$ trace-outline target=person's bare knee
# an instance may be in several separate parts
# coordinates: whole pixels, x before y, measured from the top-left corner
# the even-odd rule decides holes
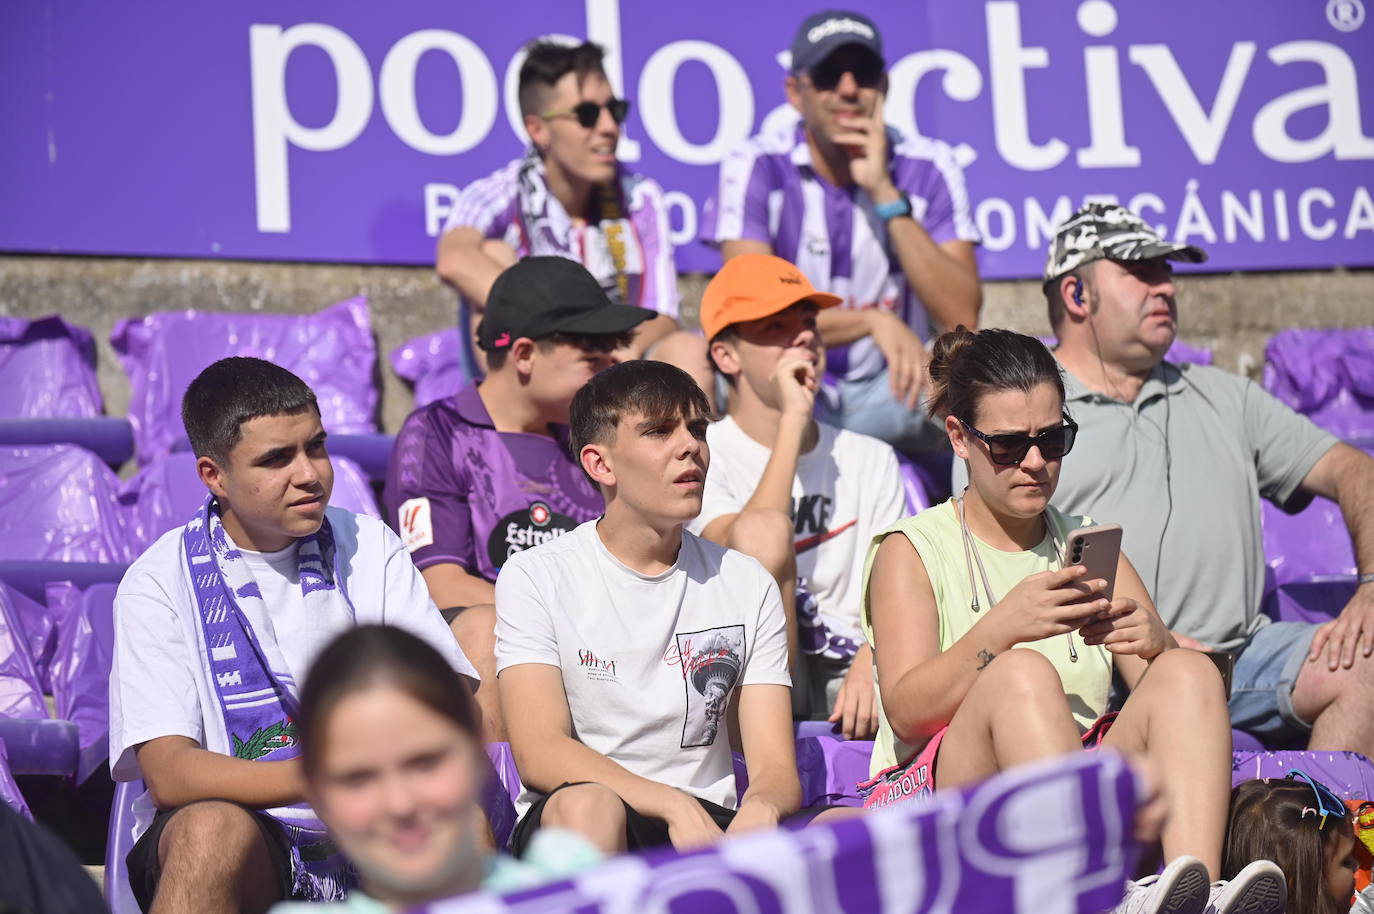
[[[1003,702],[1020,700],[1039,702],[1047,696],[1062,698],[1063,688],[1058,672],[1050,661],[1040,653],[1026,648],[1014,648],[991,657],[970,692],[988,693]]]
[[[603,850],[611,853],[625,848],[625,807],[619,795],[601,784],[587,783],[562,788],[551,795],[546,802],[541,817],[541,826],[568,828],[581,833]]]
[[[726,545],[730,548],[743,552],[758,560],[775,579],[781,581],[795,576],[794,523],[785,512],[771,508],[749,508],[739,513],[731,526]]]
[[[201,910],[230,910],[263,911],[280,898],[266,841],[251,813],[234,804],[216,801],[193,803],[177,811],[168,821],[160,837],[158,850],[162,871],[153,907],[155,913]]]
[[[482,713],[483,737],[484,742],[505,742],[507,737],[497,686],[497,676],[495,656],[495,632],[496,612],[493,604],[477,604],[464,609],[450,622],[450,629],[464,653],[481,678],[475,697]]]

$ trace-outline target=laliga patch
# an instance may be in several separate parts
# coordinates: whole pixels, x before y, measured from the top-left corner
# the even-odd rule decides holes
[[[510,513],[501,518],[492,529],[488,541],[488,554],[493,568],[500,569],[512,554],[548,541],[574,529],[579,523],[570,517],[556,512],[544,501],[534,501],[528,507]]]
[[[417,549],[434,544],[434,538],[430,501],[426,496],[407,500],[400,505],[398,511],[398,526],[403,542],[409,551],[413,552]]]

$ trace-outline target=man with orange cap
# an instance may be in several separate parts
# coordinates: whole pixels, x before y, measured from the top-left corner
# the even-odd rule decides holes
[[[728,415],[707,429],[713,467],[706,481],[701,511],[688,530],[759,559],[777,580],[788,615],[796,714],[829,717],[851,738],[870,738],[876,728],[871,651],[859,631],[862,567],[870,534],[903,517],[906,507],[895,453],[886,443],[814,420],[816,389],[825,369],[825,348],[816,328],[818,311],[841,303],[839,296],[818,292],[796,266],[774,255],[748,254],[730,259],[706,288],[699,313],[712,361],[730,387]]]

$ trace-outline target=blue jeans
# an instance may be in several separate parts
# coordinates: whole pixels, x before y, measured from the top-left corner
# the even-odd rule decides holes
[[[1301,622],[1273,622],[1260,629],[1239,651],[1234,668],[1229,709],[1233,727],[1251,733],[1267,745],[1310,733],[1311,723],[1301,719],[1293,709],[1292,692],[1311,646],[1318,625]]]
[[[930,419],[924,411],[924,398],[914,409],[908,409],[892,395],[887,368],[879,374],[859,380],[843,380],[825,387],[817,398],[816,417],[823,422],[883,440],[902,453],[917,456],[945,450],[948,440],[943,425]]]

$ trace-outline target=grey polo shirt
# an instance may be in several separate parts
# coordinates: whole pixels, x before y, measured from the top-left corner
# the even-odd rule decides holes
[[[1152,372],[1130,405],[1092,391],[1065,369],[1067,409],[1081,428],[1074,449],[1064,460],[1053,504],[1067,514],[1090,514],[1097,523],[1120,523],[1124,529],[1123,547],[1170,627],[1221,649],[1235,649],[1269,621],[1259,611],[1265,581],[1260,496],[1291,512],[1302,510],[1312,498],[1298,487],[1321,456],[1339,440],[1280,402],[1249,379],[1207,366],[1162,362]],[[962,462],[955,462],[956,492],[966,484]]]

